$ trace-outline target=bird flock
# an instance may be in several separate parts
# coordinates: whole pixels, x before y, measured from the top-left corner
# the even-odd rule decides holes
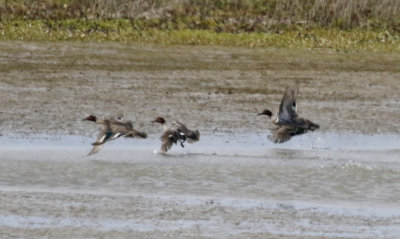
[[[300,117],[297,112],[297,106],[296,102],[299,90],[298,84],[294,88],[287,87],[280,104],[278,113],[274,114],[269,110],[267,109],[257,115],[266,115],[271,119],[274,126],[271,130],[272,134],[267,137],[274,143],[282,143],[287,141],[293,136],[303,134],[309,131],[313,131],[319,128],[319,125],[307,119]],[[97,153],[106,142],[122,137],[133,138],[148,138],[146,133],[135,130],[131,121],[124,121],[122,115],[120,114],[101,120],[91,114],[82,120],[91,121],[102,126],[95,142],[91,144],[94,146],[87,156]],[[184,142],[192,143],[200,140],[200,132],[197,130],[191,130],[179,121],[167,124],[163,117],[157,117],[156,119],[150,122],[162,124],[163,132],[160,138],[161,142],[162,142],[160,152],[165,153],[175,144],[179,143],[183,149],[184,145]]]

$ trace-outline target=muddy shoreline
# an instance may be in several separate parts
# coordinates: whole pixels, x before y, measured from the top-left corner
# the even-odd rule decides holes
[[[284,88],[300,82],[300,94],[298,102],[299,114],[321,124],[321,131],[343,132],[348,131],[368,134],[385,133],[399,133],[397,119],[400,112],[400,87],[398,83],[400,76],[400,55],[367,53],[347,54],[326,50],[316,51],[302,51],[279,49],[252,49],[174,46],[168,47],[131,45],[120,43],[96,43],[50,42],[0,42],[0,101],[2,134],[16,133],[21,135],[35,133],[87,135],[95,131],[79,120],[87,114],[95,114],[101,117],[117,112],[123,112],[126,119],[135,120],[137,127],[154,134],[160,130],[148,122],[158,116],[163,116],[167,119],[179,119],[207,134],[215,132],[258,132],[269,129],[267,119],[255,115],[266,107],[277,111]]]
[[[398,159],[400,98],[400,54],[355,53],[347,54],[326,50],[244,49],[240,48],[132,45],[120,43],[36,42],[4,42],[0,43],[0,173],[0,238],[237,238],[315,239],[352,238],[397,238],[399,234],[400,209],[395,202],[399,198],[400,164]],[[274,145],[266,139],[270,126],[267,119],[256,114],[266,107],[277,111],[285,87],[300,83],[300,94],[297,104],[299,114],[321,125],[320,130],[293,138],[284,144]],[[135,123],[135,127],[148,133],[148,139],[119,139],[108,143],[102,151],[92,157],[86,157],[98,127],[80,120],[89,113],[102,117],[121,112]],[[201,130],[201,141],[183,148],[175,147],[165,155],[153,153],[159,146],[160,127],[149,122],[157,116],[184,121],[188,127]]]

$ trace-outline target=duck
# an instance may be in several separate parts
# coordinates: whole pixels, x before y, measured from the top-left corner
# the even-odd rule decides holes
[[[278,114],[273,114],[268,108],[257,115],[265,115],[269,117],[272,121],[275,126],[271,131],[271,134],[267,137],[274,143],[283,143],[291,139],[292,136],[300,135],[305,133],[308,131],[313,131],[320,128],[319,125],[307,119],[300,117],[297,112],[297,106],[296,102],[299,90],[298,84],[294,87],[287,87],[280,104]]]
[[[173,144],[177,144],[179,142],[182,148],[184,147],[184,142],[187,141],[188,143],[192,143],[200,140],[200,132],[197,130],[190,130],[183,124],[178,121],[177,122],[173,122],[171,125],[167,125],[165,119],[162,117],[158,117],[154,120],[150,122],[156,123],[160,123],[163,127],[163,133],[160,138],[161,142],[162,140],[161,151],[162,153],[166,153],[173,145]]]
[[[100,131],[95,142],[91,144],[94,146],[87,156],[92,155],[100,151],[102,145],[109,141],[116,139],[123,136],[129,138],[147,138],[147,134],[133,129],[133,125],[131,121],[123,121],[122,117],[112,117],[100,120],[95,115],[90,115],[83,119],[85,121],[91,121],[104,126]]]
[[[89,115],[83,119],[81,120],[86,121],[91,121],[97,124],[104,124],[104,122],[109,121],[123,121],[123,115],[122,113],[119,113],[111,115],[108,118],[100,119],[96,116],[94,115]]]

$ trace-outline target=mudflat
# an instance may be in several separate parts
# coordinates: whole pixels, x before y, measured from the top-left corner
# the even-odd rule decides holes
[[[158,116],[163,116],[167,119],[178,119],[200,128],[201,132],[258,132],[266,129],[266,119],[257,115],[263,108],[269,108],[273,111],[277,111],[284,89],[298,81],[300,85],[300,93],[298,101],[298,112],[303,116],[321,124],[321,131],[376,133],[399,133],[398,123],[400,88],[398,81],[400,77],[399,54],[358,53],[339,53],[329,50],[246,49],[238,48],[174,46],[144,46],[119,43],[35,42],[11,42],[0,42],[0,103],[2,132],[25,133],[73,134],[77,135],[88,134],[87,125],[79,120],[90,113],[101,117],[118,112],[124,113],[125,118],[133,120],[147,132],[154,133],[159,130],[148,122]]]
[[[399,234],[400,210],[397,200],[400,196],[399,129],[398,124],[400,89],[398,82],[400,78],[400,54],[358,53],[340,53],[330,50],[245,49],[241,48],[135,45],[121,43],[42,42],[0,42],[0,238],[265,238],[325,238],[397,238]],[[300,84],[300,93],[297,104],[299,114],[321,125],[318,131],[294,137],[285,144],[275,145],[266,139],[271,125],[267,118],[256,114],[267,108],[277,111],[285,87]],[[81,120],[88,114],[104,117],[121,112],[125,118],[134,121],[134,127],[149,133],[148,139],[119,139],[106,144],[103,150],[91,157],[86,157],[99,127]],[[182,148],[175,146],[166,154],[154,154],[153,149],[159,149],[160,126],[149,123],[158,115],[170,120],[180,120],[201,133],[200,141]]]

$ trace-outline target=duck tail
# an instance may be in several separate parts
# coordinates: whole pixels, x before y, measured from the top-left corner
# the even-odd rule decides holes
[[[199,141],[200,136],[200,132],[197,130],[193,131],[190,131],[192,132],[188,135],[187,136],[187,141],[188,143],[192,143],[196,141]]]
[[[308,121],[308,129],[312,131],[313,131],[320,128],[321,127],[317,124],[310,121]]]
[[[137,135],[139,137],[143,138],[147,138],[147,134],[144,132],[137,132],[136,136]]]

